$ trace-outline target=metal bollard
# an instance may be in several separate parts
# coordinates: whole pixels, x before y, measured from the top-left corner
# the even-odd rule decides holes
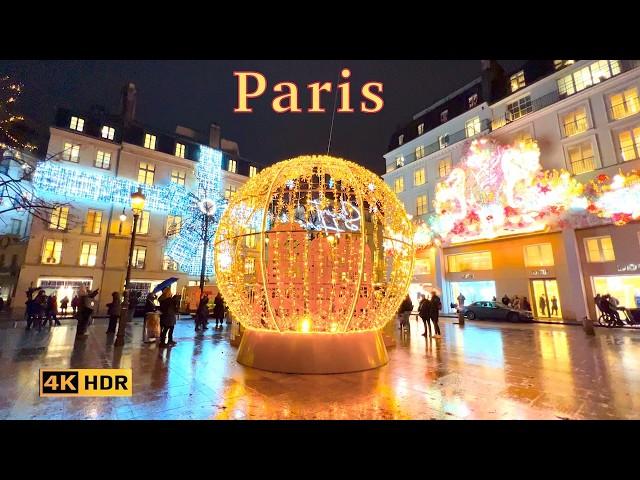
[[[464,315],[462,312],[463,311],[458,311],[458,322],[460,326],[464,326],[465,322]]]
[[[583,319],[583,328],[586,334],[588,335],[595,336],[595,333],[593,325],[593,321],[586,316]]]

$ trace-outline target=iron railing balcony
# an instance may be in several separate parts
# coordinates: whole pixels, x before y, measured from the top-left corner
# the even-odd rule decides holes
[[[640,112],[640,100],[638,96],[634,97],[626,98],[623,102],[617,103],[609,107],[609,118],[612,120],[619,120],[630,116]]]

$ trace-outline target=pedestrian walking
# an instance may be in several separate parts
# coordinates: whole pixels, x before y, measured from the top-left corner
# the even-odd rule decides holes
[[[109,321],[108,328],[106,332],[108,334],[116,333],[118,322],[121,312],[122,303],[118,292],[112,292],[112,302],[107,304],[107,313],[109,317]]]
[[[545,298],[544,295],[541,295],[539,301],[539,307],[541,312],[543,316],[546,314],[547,303]]]
[[[556,297],[554,295],[551,300],[551,315],[553,316],[557,316],[558,314],[558,301]]]
[[[441,334],[438,322],[439,320],[439,312],[442,307],[441,301],[436,291],[432,291],[430,303],[430,310],[429,308],[431,322],[433,323],[434,333],[433,338],[441,338]]]
[[[44,319],[47,303],[47,297],[44,290],[40,290],[34,299],[27,299],[27,325],[26,329],[30,330],[33,324],[40,330],[44,321]]]
[[[409,294],[407,294],[400,307],[400,312],[401,317],[400,324],[400,329],[405,327],[409,328],[409,319],[410,315],[413,310],[413,304],[411,301]]]
[[[79,305],[79,299],[78,295],[74,295],[74,296],[71,302],[72,312],[73,310],[73,316],[76,317]]]
[[[66,317],[68,305],[69,304],[69,300],[67,296],[64,296],[60,303],[60,307],[61,315]]]
[[[176,322],[176,315],[178,308],[179,295],[171,296],[171,289],[168,287],[164,289],[162,294],[159,299],[160,319],[161,329],[159,346],[162,347],[177,345],[173,338],[173,333]]]
[[[78,294],[78,304],[77,311],[78,325],[76,335],[76,337],[81,337],[88,336],[87,330],[93,310],[93,303],[92,299],[98,293],[98,289],[92,292],[87,292],[86,288],[84,285],[80,287]]]
[[[461,291],[457,298],[459,312],[460,311],[464,308],[464,303],[466,299],[466,298]]]
[[[418,308],[418,316],[422,319],[424,326],[424,332],[421,336],[431,336],[431,327],[429,322],[430,314],[430,301],[424,294]]]
[[[207,323],[209,312],[208,305],[209,299],[206,293],[201,299],[197,308],[195,318],[195,331],[197,331],[201,328],[203,331],[208,329]]]
[[[216,323],[216,329],[219,324],[222,328],[224,319],[224,304],[223,297],[219,291],[214,299],[213,316]]]
[[[60,326],[61,324],[57,317],[58,304],[57,303],[57,297],[55,293],[54,293],[48,297],[47,302],[45,317],[45,323],[49,322],[49,326],[53,324],[56,326]]]

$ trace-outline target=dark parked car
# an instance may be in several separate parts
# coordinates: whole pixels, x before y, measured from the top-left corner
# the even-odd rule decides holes
[[[532,313],[529,311],[513,309],[499,302],[491,301],[479,301],[464,307],[463,313],[465,317],[471,320],[476,319],[498,320],[519,321],[532,321],[533,317]]]

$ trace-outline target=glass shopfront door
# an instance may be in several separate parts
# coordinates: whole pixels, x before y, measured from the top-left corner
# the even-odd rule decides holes
[[[537,279],[531,281],[533,296],[530,303],[532,304],[534,311],[534,315],[537,317],[558,318],[562,318],[562,313],[560,303],[560,297],[556,279]]]

